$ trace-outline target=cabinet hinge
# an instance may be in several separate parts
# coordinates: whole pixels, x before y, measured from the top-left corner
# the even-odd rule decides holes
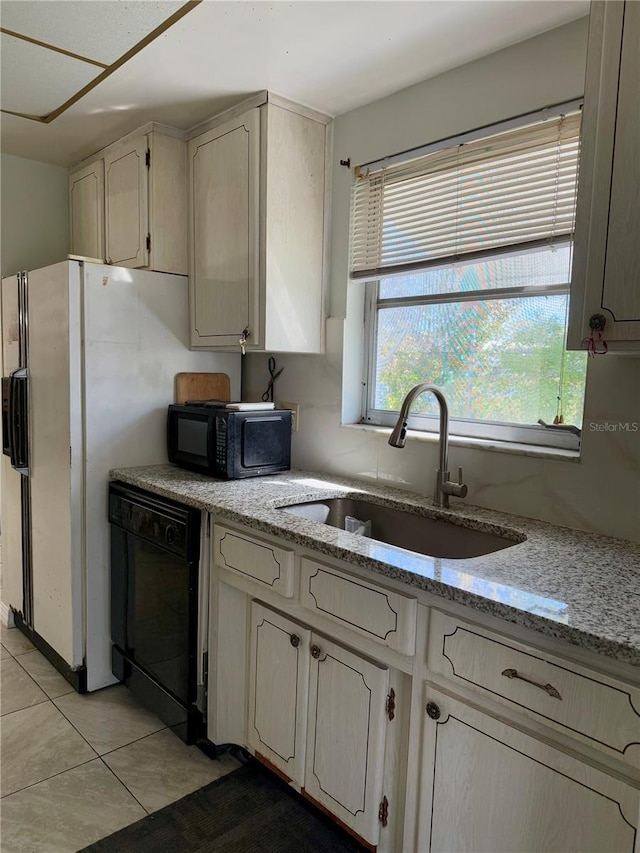
[[[146,247],[148,252],[152,251],[151,250],[151,238],[150,233],[148,233],[146,239]]]
[[[151,168],[150,167],[151,161],[151,154],[150,149],[147,149],[146,154],[145,161],[147,169]]]
[[[69,449],[69,459],[70,467],[72,467],[72,446],[70,446]]]
[[[378,816],[379,821],[384,828],[388,825],[388,813],[389,803],[387,797],[384,795],[379,807]]]
[[[210,539],[211,533],[211,516],[208,512],[207,517],[207,519],[205,535],[207,539]]]
[[[396,696],[395,692],[393,688],[391,688],[388,695],[387,695],[385,707],[386,713],[390,721],[394,720],[395,715],[396,703]]]

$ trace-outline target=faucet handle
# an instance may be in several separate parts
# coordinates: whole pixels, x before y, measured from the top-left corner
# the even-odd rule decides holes
[[[452,493],[454,496],[464,498],[466,497],[468,491],[468,487],[463,481],[462,467],[460,465],[458,468],[458,483],[454,485]]]
[[[463,483],[462,472],[462,467],[458,467],[458,482],[456,483],[449,481],[444,482],[442,485],[442,490],[444,494],[462,498],[466,497],[468,490],[467,485]]]

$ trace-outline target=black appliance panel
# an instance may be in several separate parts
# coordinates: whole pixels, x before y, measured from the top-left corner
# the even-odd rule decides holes
[[[111,523],[111,627],[113,643],[113,671],[141,700],[179,733],[184,729],[177,721],[195,721],[199,713],[195,705],[197,690],[197,629],[198,611],[199,511],[120,484],[110,484],[109,519]],[[164,698],[155,705],[148,697],[169,697],[176,706],[169,714],[170,702]],[[197,731],[188,723],[189,743],[197,737]]]
[[[241,463],[244,469],[262,468],[268,465],[289,466],[290,452],[287,445],[282,441],[282,418],[264,415],[241,421],[239,425],[242,433],[241,448]]]

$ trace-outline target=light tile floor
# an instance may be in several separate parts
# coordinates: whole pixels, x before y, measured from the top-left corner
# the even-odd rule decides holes
[[[18,630],[1,627],[0,646],[0,811],[2,819],[1,853],[73,853],[235,769],[240,764],[228,754],[213,762],[194,746],[187,747],[154,716],[139,705],[124,686],[118,685],[80,696]]]

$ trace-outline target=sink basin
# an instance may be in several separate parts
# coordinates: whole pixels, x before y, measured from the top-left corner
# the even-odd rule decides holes
[[[359,523],[371,522],[360,535],[408,550],[437,558],[460,559],[475,557],[505,549],[524,541],[526,537],[508,538],[497,533],[490,533],[435,518],[426,517],[407,510],[374,503],[363,499],[343,498],[333,498],[325,500],[305,502],[278,508],[283,511],[308,520],[325,524],[345,530],[348,516],[356,520],[354,532],[358,532]]]

